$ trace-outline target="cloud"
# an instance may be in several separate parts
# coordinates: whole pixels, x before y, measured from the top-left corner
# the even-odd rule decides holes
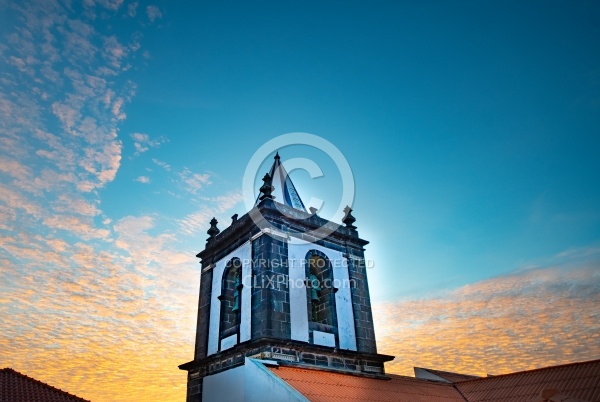
[[[92,220],[79,215],[73,214],[74,215],[51,216],[45,216],[43,219],[43,223],[49,228],[56,230],[67,232],[67,233],[78,237],[85,241],[93,239],[107,239],[110,233],[108,230],[95,227]]]
[[[110,10],[118,10],[123,3],[123,0],[94,0],[96,3]],[[92,0],[88,1],[92,2]]]
[[[182,218],[177,220],[180,232],[190,235],[194,234],[198,232],[204,231],[209,227],[209,223],[212,218],[216,216],[222,222],[228,222],[227,217],[223,215],[243,200],[242,193],[234,192],[223,196],[205,199],[208,203],[199,208],[198,210]]]
[[[18,180],[25,180],[31,177],[31,169],[17,161],[5,156],[6,157],[0,157],[0,172],[10,176]]]
[[[34,135],[40,142],[39,149],[36,150],[36,155],[46,158],[52,162],[56,166],[58,170],[64,172],[73,171],[73,167],[75,166],[76,155],[76,151],[63,143],[68,142],[69,141],[63,141],[61,137],[47,132],[41,129],[36,129]]]
[[[114,116],[119,120],[123,120],[126,118],[126,114],[121,111],[124,101],[122,98],[118,98],[113,102],[111,110]]]
[[[101,210],[97,207],[98,201],[92,202],[81,197],[71,194],[72,195],[60,194],[57,200],[54,204],[54,210],[58,212],[75,213],[80,215],[89,216],[95,216],[101,213]]]
[[[411,376],[413,366],[425,367],[481,375],[498,374],[600,357],[600,345],[596,336],[600,331],[600,312],[597,307],[600,303],[600,261],[596,260],[577,267],[530,268],[508,275],[468,285],[441,296],[418,300],[407,300],[373,305],[379,352],[396,355],[395,360],[387,366],[390,371]]]
[[[198,191],[206,186],[211,184],[210,175],[206,173],[202,174],[193,172],[188,168],[183,168],[185,169],[178,174],[180,178],[186,185],[185,190],[191,193],[196,194]]]
[[[118,220],[104,215],[101,189],[114,181],[121,166],[123,144],[118,134],[126,115],[125,110],[135,93],[135,84],[128,73],[143,35],[136,31],[142,26],[122,17],[131,10],[122,7],[122,0],[86,0],[81,6],[50,0],[40,2],[24,0],[6,5],[14,16],[2,32],[0,40],[0,62],[4,66],[0,80],[0,195],[0,317],[0,367],[9,366],[90,400],[180,400],[185,394],[185,374],[175,367],[193,356],[194,301],[199,275],[194,265],[194,252],[178,244],[174,235],[156,227],[154,218],[126,216]],[[141,147],[154,147],[164,140],[147,139]],[[105,35],[107,25],[115,34]]]
[[[7,185],[0,183],[0,192],[2,195],[0,202],[5,205],[11,210],[18,212],[22,211],[26,214],[34,219],[36,219],[42,215],[43,209],[40,203],[30,199],[24,194],[14,189]]]
[[[128,5],[128,15],[131,17],[135,17],[137,12],[138,2],[133,2]]]
[[[126,117],[123,108],[132,96],[132,83],[116,84],[97,75],[98,70],[114,67],[115,60],[120,62],[128,58],[127,50],[122,50],[118,38],[104,36],[95,29],[93,21],[85,20],[85,15],[73,16],[72,11],[58,2],[50,1],[41,3],[26,2],[17,11],[23,14],[24,26],[15,26],[14,32],[9,35],[13,39],[0,57],[5,61],[18,58],[33,70],[31,80],[19,80],[14,70],[6,69],[4,76],[9,86],[0,101],[2,117],[0,138],[6,151],[13,155],[24,153],[31,149],[45,160],[35,166],[39,169],[31,172],[31,180],[36,180],[41,170],[47,176],[60,177],[66,180],[54,181],[60,186],[73,185],[79,190],[90,192],[113,180],[120,165],[121,143],[117,136],[117,124]],[[97,57],[98,49],[109,46],[106,52],[111,55],[107,60]],[[16,183],[21,188],[32,192],[32,187],[24,179]],[[101,6],[118,10],[119,2],[102,2]],[[60,129],[54,129],[52,119],[46,114],[49,109],[60,125]],[[15,70],[22,68],[18,64]]]
[[[122,144],[118,139],[113,141],[108,141],[101,146],[103,147],[88,148],[84,150],[85,157],[80,160],[78,165],[93,176],[92,181],[82,181],[78,187],[81,191],[86,191],[98,187],[102,187],[107,183],[113,181],[120,166]],[[112,133],[110,137],[116,137],[116,133]]]
[[[167,164],[167,163],[154,158],[153,157],[152,162],[161,167],[167,171],[171,171],[171,165]]]
[[[71,133],[75,124],[81,117],[81,113],[75,108],[59,102],[54,102],[52,105],[52,110],[55,115],[60,121],[63,127],[66,132]]]
[[[148,134],[142,133],[134,133],[130,135],[134,141],[135,155],[138,156],[143,153],[147,151],[151,148],[156,148],[168,141],[164,137],[160,137],[156,139],[151,139]]]
[[[162,18],[162,14],[159,8],[155,6],[151,5],[146,7],[146,13],[151,23],[152,23],[157,19],[158,19]]]
[[[24,233],[16,237],[0,236],[0,246],[10,255],[19,255],[19,263],[4,259],[0,265],[0,283],[5,284],[0,301],[0,313],[4,318],[0,335],[1,363],[86,398],[100,401],[157,400],[179,400],[185,395],[186,375],[176,367],[193,356],[193,334],[197,288],[199,277],[193,252],[177,250],[174,236],[167,233],[150,234],[157,228],[157,218],[150,216],[126,216],[115,223],[109,232],[116,242],[116,248],[104,249],[102,243],[80,242],[73,243],[52,236],[46,237]],[[148,369],[148,361],[155,362]]]
[[[108,63],[109,68],[111,67],[114,69],[111,71],[106,71],[107,74],[112,75],[116,74],[120,71],[123,71],[127,69],[127,67],[123,67],[122,63],[123,59],[127,56],[129,52],[127,47],[121,44],[116,36],[110,36],[104,38],[103,53],[103,57]]]
[[[143,184],[147,184],[151,182],[151,179],[147,176],[140,176],[133,180],[139,182]]]

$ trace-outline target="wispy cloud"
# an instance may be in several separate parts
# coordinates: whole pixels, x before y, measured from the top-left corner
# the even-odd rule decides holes
[[[0,84],[0,314],[3,318],[0,330],[0,367],[9,366],[91,400],[180,400],[185,394],[185,375],[175,367],[191,356],[195,312],[191,308],[199,279],[193,263],[193,251],[178,248],[174,236],[156,227],[155,217],[129,216],[115,220],[104,215],[100,189],[114,181],[121,166],[123,146],[119,133],[120,126],[127,117],[126,108],[135,93],[135,85],[129,72],[136,52],[141,48],[139,28],[148,24],[124,23],[124,16],[134,13],[119,0],[101,0],[76,3],[47,0],[8,3],[6,7],[14,16],[0,41],[0,62],[3,66]],[[157,146],[165,140],[141,136],[138,151]],[[119,34],[104,34],[106,25],[117,26]]]
[[[164,137],[160,137],[155,139],[150,138],[149,134],[141,133],[133,133],[130,137],[134,140],[135,156],[139,155],[147,151],[151,148],[157,148],[161,145],[168,141]]]
[[[600,259],[578,267],[530,268],[516,273],[468,285],[439,297],[376,304],[374,308],[378,348],[382,353],[393,354],[397,358],[387,367],[394,372],[411,375],[413,366],[426,367],[481,375],[503,373],[600,357],[600,312],[597,307],[600,303]]]
[[[158,7],[153,5],[147,6],[146,13],[151,23],[158,19],[162,18],[162,13]]]
[[[217,217],[220,222],[222,222],[221,227],[227,226],[229,222],[229,217],[223,215],[243,200],[242,193],[235,192],[223,196],[205,199],[206,203],[196,211],[182,218],[177,220],[178,225],[181,232],[191,235],[204,230],[209,226],[209,222],[213,217]]]
[[[210,177],[209,173],[197,173],[193,172],[188,168],[184,168],[178,175],[185,185],[185,190],[191,193],[196,194],[200,190],[206,186],[211,184]]]
[[[131,17],[135,17],[137,12],[138,2],[133,2],[128,5],[128,15]]]
[[[133,180],[139,182],[143,184],[147,184],[151,182],[151,179],[147,176],[140,176]]]
[[[89,242],[69,243],[57,238],[48,240],[35,235],[20,234],[25,238],[2,237],[2,247],[10,253],[20,255],[20,265],[2,263],[0,271],[1,288],[0,313],[4,318],[0,338],[1,362],[84,397],[96,400],[178,400],[185,395],[185,374],[177,370],[176,366],[191,356],[195,313],[193,309],[198,273],[193,268],[193,254],[174,251],[172,234],[153,235],[148,233],[155,228],[155,218],[148,216],[127,216],[114,224],[111,231],[116,247],[105,250]],[[154,365],[148,370],[148,361]],[[14,277],[13,270],[21,274]]]
[[[167,163],[154,158],[153,157],[152,162],[155,164],[161,167],[167,171],[171,171],[171,165],[170,165]]]

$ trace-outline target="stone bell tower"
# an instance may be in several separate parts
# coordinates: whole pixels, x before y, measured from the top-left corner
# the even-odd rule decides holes
[[[178,367],[188,372],[187,401],[209,400],[216,392],[227,392],[227,373],[246,363],[248,358],[274,361],[278,364],[338,371],[361,375],[380,376],[384,375],[384,363],[394,357],[377,353],[363,248],[369,243],[359,237],[350,208],[346,207],[342,226],[320,217],[313,211],[308,212],[277,154],[270,170],[264,177],[259,196],[253,209],[241,217],[233,216],[230,226],[220,232],[213,217],[205,247],[197,256],[201,261],[201,277],[194,359]]]

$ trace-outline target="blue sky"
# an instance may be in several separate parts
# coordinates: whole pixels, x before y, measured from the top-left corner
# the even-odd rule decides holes
[[[276,135],[298,131],[313,133],[332,141],[348,158],[357,180],[356,211],[360,232],[374,244],[369,248],[371,257],[381,261],[376,277],[382,289],[373,296],[385,299],[426,292],[433,286],[452,286],[499,274],[570,249],[595,245],[599,237],[600,195],[597,182],[600,165],[596,157],[600,147],[600,54],[598,42],[598,6],[580,3],[430,2],[385,4],[309,2],[305,3],[209,4],[181,7],[164,7],[160,27],[143,37],[150,59],[135,75],[139,86],[122,129],[170,138],[154,156],[220,175],[222,180],[210,191],[235,190],[248,160],[257,147]],[[140,174],[145,165],[140,160],[122,166],[123,174]],[[401,274],[390,266],[403,268],[401,284],[379,279]]]
[[[223,230],[234,213],[243,214],[242,176],[256,149],[273,138],[291,132],[309,132],[332,142],[351,164],[356,187],[354,211],[360,235],[371,242],[366,255],[375,263],[369,274],[380,351],[403,356],[392,365],[397,373],[416,365],[485,373],[491,365],[500,371],[598,357],[597,343],[600,266],[600,4],[593,2],[256,2],[188,2],[101,0],[67,3],[56,0],[15,2],[4,0],[0,4],[0,312],[7,320],[0,325],[0,367],[9,366],[93,400],[179,400],[185,391],[185,375],[174,368],[192,357],[199,275],[195,254],[203,247],[209,220],[216,215]],[[340,199],[340,175],[331,159],[319,150],[297,145],[281,149],[282,158],[314,159],[325,175],[314,180],[304,171],[290,174],[305,203],[311,196],[325,200],[323,215],[331,214]],[[115,396],[113,387],[97,387],[98,377],[108,384],[129,384],[127,390]],[[462,362],[448,358],[457,351],[472,358]],[[472,334],[454,343],[445,334]],[[580,340],[567,349],[556,346],[574,341],[565,332]],[[87,363],[91,357],[100,364],[92,372]],[[539,334],[548,334],[548,344],[538,344]],[[473,343],[472,328],[482,329]],[[444,353],[424,353],[434,347]]]

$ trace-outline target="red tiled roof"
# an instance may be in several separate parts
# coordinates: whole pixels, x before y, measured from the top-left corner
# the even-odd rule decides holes
[[[592,402],[600,402],[600,360],[575,363],[489,377],[458,382],[454,384],[469,402],[519,402],[539,400],[542,390],[554,389],[569,397]]]
[[[283,366],[278,367],[269,367],[271,371],[281,378],[311,401],[316,402],[328,401],[361,402],[381,402],[386,401],[409,402],[465,402],[451,384],[430,381],[396,375],[388,375],[391,380],[385,380],[311,369]]]
[[[351,402],[355,401],[376,402],[390,401],[405,402],[498,402],[580,401],[600,402],[600,360],[595,360],[495,376],[470,379],[458,378],[471,376],[426,369],[441,377],[448,374],[456,375],[456,381],[452,384],[396,375],[387,375],[390,379],[386,380],[320,370],[286,366],[269,367],[272,372],[313,402],[336,401]]]
[[[90,402],[86,400],[34,379],[9,368],[0,369],[0,401],[15,402]]]

